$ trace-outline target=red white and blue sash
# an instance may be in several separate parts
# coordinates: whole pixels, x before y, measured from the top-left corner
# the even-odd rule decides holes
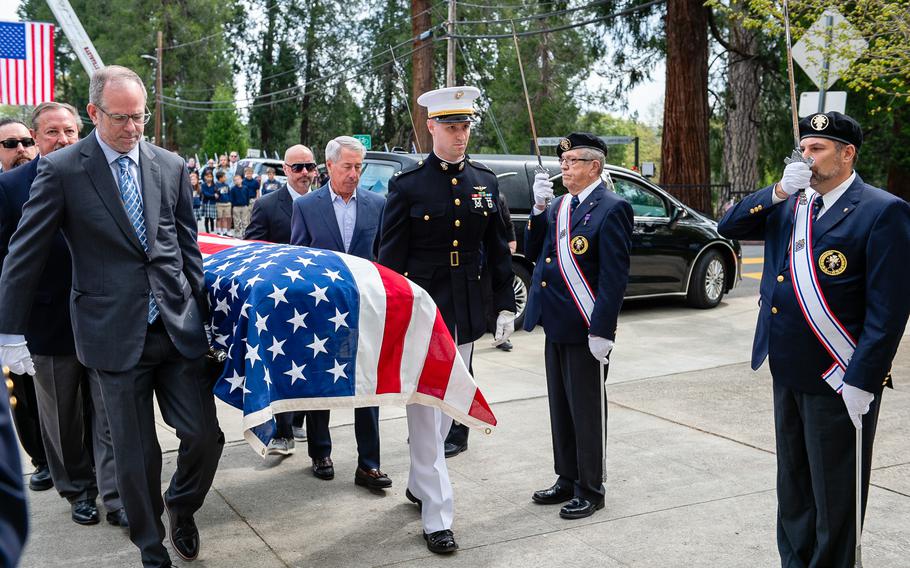
[[[828,352],[834,361],[831,367],[822,375],[822,379],[837,392],[841,392],[845,372],[856,347],[856,341],[838,319],[829,307],[819,282],[813,257],[811,213],[814,201],[822,198],[818,193],[814,193],[804,204],[797,200],[793,230],[790,243],[790,268],[795,294],[805,319],[822,345]]]
[[[593,311],[595,299],[594,294],[579,266],[571,248],[571,200],[567,194],[559,202],[556,227],[557,260],[561,275],[574,302],[588,327],[590,327],[591,317]]]

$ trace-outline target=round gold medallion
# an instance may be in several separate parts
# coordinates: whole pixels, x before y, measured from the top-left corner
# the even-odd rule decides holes
[[[820,255],[818,262],[819,268],[826,274],[830,276],[836,276],[841,274],[846,270],[847,264],[847,260],[844,254],[836,250],[827,250]]]
[[[565,138],[564,138],[560,140],[560,148],[564,151],[568,151],[571,147],[571,143],[569,139]]]
[[[582,236],[577,236],[572,239],[570,244],[573,253],[577,255],[584,254],[588,249],[589,244],[587,239]]]

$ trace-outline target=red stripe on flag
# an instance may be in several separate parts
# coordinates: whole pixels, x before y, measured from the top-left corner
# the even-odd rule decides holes
[[[390,269],[376,264],[385,292],[387,303],[385,313],[385,324],[377,371],[376,394],[393,393],[401,393],[401,364],[406,333],[409,326],[414,302],[413,292],[406,279]],[[395,302],[389,302],[391,298],[395,298]]]
[[[33,105],[37,105],[35,94],[35,83],[37,79],[36,73],[37,69],[37,55],[35,47],[35,26],[32,24],[28,24],[27,29],[31,44],[31,56],[27,62],[31,70],[31,80],[28,85],[29,93],[29,104]]]
[[[11,69],[9,72],[11,89],[10,105],[18,105],[18,85],[17,68],[17,64],[14,60],[12,63]],[[9,66],[9,59],[8,64]]]
[[[51,86],[50,91],[50,96],[46,99],[49,101],[54,101],[54,82],[56,79],[54,71],[54,26],[48,26],[48,53],[47,60],[50,67]]]
[[[475,395],[468,412],[469,415],[485,423],[495,426],[497,423],[496,419],[489,406],[482,394],[479,388],[475,390]]]
[[[455,346],[440,313],[437,308],[436,317],[423,368],[418,380],[417,391],[444,401],[445,395],[455,356]]]

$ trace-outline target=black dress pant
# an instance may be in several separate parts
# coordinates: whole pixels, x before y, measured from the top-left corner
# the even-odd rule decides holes
[[[606,410],[605,394],[600,379],[599,363],[590,353],[587,343],[557,343],[545,339],[545,360],[555,471],[558,476],[557,484],[563,488],[573,487],[575,496],[596,503],[603,501],[605,491],[602,483],[603,469],[603,437],[606,426],[601,419],[601,399]]]
[[[93,371],[100,382],[104,405],[108,415],[113,444],[118,486],[129,523],[130,540],[140,548],[143,567],[164,567],[172,565],[163,542],[166,533],[161,519],[164,507],[160,490],[161,482],[162,455],[156,433],[152,395],[156,397],[164,421],[175,430],[180,442],[177,458],[177,467],[164,497],[171,515],[191,516],[200,508],[212,483],[225,440],[218,426],[213,396],[204,373],[203,358],[191,360],[184,358],[172,343],[159,318],[155,323],[149,326],[142,356],[136,367],[124,372]]]
[[[774,407],[777,455],[777,485],[778,507],[777,538],[782,568],[853,568],[855,553],[855,429],[848,415],[841,396],[834,392],[823,394],[810,394],[792,390],[774,383]],[[863,419],[862,507],[864,516],[867,497],[873,445],[880,405],[878,395]]]
[[[31,459],[32,464],[36,467],[47,467],[47,459],[42,437],[39,418],[39,408],[33,376],[27,375],[10,374],[14,384],[12,393],[18,401],[13,411],[13,415],[19,440],[23,448]]]

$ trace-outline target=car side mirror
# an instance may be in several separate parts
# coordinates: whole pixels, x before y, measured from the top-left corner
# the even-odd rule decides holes
[[[678,223],[682,219],[688,216],[688,212],[684,208],[673,205],[673,210],[670,216],[669,227],[674,228]]]

